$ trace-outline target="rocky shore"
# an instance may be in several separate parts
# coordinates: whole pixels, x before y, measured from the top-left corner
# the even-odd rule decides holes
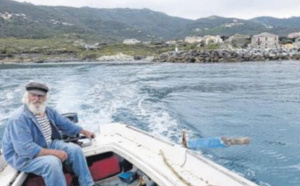
[[[288,60],[300,60],[300,49],[286,50],[280,49],[258,50],[256,49],[246,50],[212,50],[208,51],[200,50],[196,50],[176,52],[168,52],[164,53],[157,57],[153,59],[153,62],[185,62],[196,63],[217,62],[234,62],[257,61],[265,61]]]
[[[136,55],[136,56],[127,55],[122,53],[119,53],[115,55],[106,56],[102,56],[96,59],[96,61],[106,62],[109,61],[152,61],[154,57],[152,56],[140,56]]]
[[[131,62],[138,61],[146,61],[150,62],[155,58],[152,56],[141,56],[137,55],[133,56],[124,54],[123,53],[119,53],[115,55],[102,56],[97,58],[91,57],[90,59],[89,57],[81,58],[73,54],[66,54],[46,55],[34,53],[32,54],[25,53],[27,54],[20,54],[7,57],[8,56],[1,56],[0,54],[0,64],[21,63],[49,63],[58,62],[56,63],[63,62],[102,62],[123,61]]]
[[[126,55],[122,53],[119,53],[115,55],[106,56],[102,56],[97,58],[85,58],[83,59],[73,54],[48,55],[30,54],[26,54],[16,55],[9,57],[0,57],[0,64],[13,63],[21,63],[32,62],[36,63],[59,62],[98,62],[121,61],[146,61],[153,62],[194,63],[222,62],[235,62],[258,61],[267,61],[290,60],[300,60],[300,49],[288,50],[279,49],[259,50],[255,49],[249,50],[244,49],[238,50],[227,50],[223,49],[221,50],[195,50],[175,52],[166,52],[156,57],[150,56],[136,56]]]

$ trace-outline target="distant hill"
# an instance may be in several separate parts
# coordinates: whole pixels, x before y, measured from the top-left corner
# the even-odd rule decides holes
[[[296,17],[284,18],[280,19],[272,17],[259,17],[251,19],[251,21],[261,24],[262,24],[275,27],[286,27],[290,28],[299,29],[300,27],[300,17]]]
[[[285,36],[289,33],[294,32],[300,32],[300,17],[294,17],[287,19],[281,19],[269,17],[260,17],[249,20],[245,20],[236,18],[227,18],[216,16],[212,16],[205,18],[201,18],[191,23],[187,24],[185,29],[181,30],[181,34],[198,35],[202,36],[205,35],[219,35],[228,36],[233,35],[237,33],[242,34],[254,35],[263,32],[270,32],[281,36]]]
[[[156,12],[148,9],[130,9],[126,8],[120,9],[122,8],[114,9],[103,9],[87,8],[83,8],[77,12],[81,13],[84,10],[90,13],[90,16],[96,16],[100,19],[103,19],[112,22],[117,22],[122,23],[126,25],[130,28],[134,28],[140,32],[146,33],[150,35],[150,37],[156,37],[171,38],[176,37],[177,30],[189,23],[193,22],[193,20],[190,20],[176,17],[172,17],[160,12]]]
[[[282,18],[282,19],[270,17],[256,17],[258,18],[251,19],[251,21],[261,24],[269,28],[270,28],[270,32],[275,33],[281,35],[286,35],[289,33],[296,32],[300,32],[300,17],[298,17]]]
[[[237,33],[253,35],[262,32],[270,32],[281,35],[287,35],[288,33],[300,31],[300,17],[294,17],[287,19],[280,19],[268,17],[260,17],[249,20],[212,16],[196,20],[192,20],[169,16],[163,13],[154,11],[147,9],[99,9],[86,7],[80,8],[65,7],[59,6],[55,7],[45,6],[38,6],[28,3],[22,3],[9,0],[0,0],[0,37],[35,38],[43,38],[56,37],[64,35],[69,35],[82,38],[89,40],[96,40],[100,42],[112,42],[121,41],[127,38],[136,38],[143,41],[156,40],[182,39],[188,35],[196,35],[200,36],[207,35],[220,35],[229,36]]]

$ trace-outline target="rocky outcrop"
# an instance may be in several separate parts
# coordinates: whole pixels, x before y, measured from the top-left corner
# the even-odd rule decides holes
[[[137,61],[141,61],[150,62],[152,61],[154,57],[152,56],[147,56],[139,55],[133,56],[120,53],[113,55],[102,56],[97,58],[96,54],[90,53],[92,54],[86,54],[83,56],[81,56],[74,54],[63,53],[54,55],[45,55],[37,53],[24,53],[20,54],[8,55],[0,54],[0,64],[13,63],[28,63],[32,62],[37,63],[60,62],[95,62],[122,61],[133,61],[131,62]]]
[[[23,54],[18,54],[7,56],[9,55],[0,55],[0,62],[3,63],[28,63],[32,62],[37,63],[58,62],[67,62],[71,61],[74,62],[81,61],[83,60],[79,60],[76,55],[70,54],[52,55],[45,55],[34,53],[25,53]]]
[[[152,60],[155,62],[185,62],[195,63],[218,62],[235,62],[254,61],[289,60],[300,60],[300,49],[296,50],[284,50],[280,49],[264,50],[255,50],[211,50],[207,51],[203,50],[197,50],[177,52],[168,52],[164,53],[157,57]]]
[[[151,56],[146,56],[138,55],[134,56],[128,55],[121,53],[119,53],[115,55],[106,56],[102,56],[96,59],[96,61],[142,61],[140,60],[145,61],[152,61],[153,59],[153,57]]]
[[[122,53],[117,53],[119,54],[107,56],[102,56],[98,58],[97,57],[97,61],[133,61],[134,59],[134,57],[129,55],[126,55]]]

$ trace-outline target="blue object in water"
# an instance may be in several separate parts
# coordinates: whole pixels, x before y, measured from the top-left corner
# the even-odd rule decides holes
[[[227,147],[229,146],[225,145],[221,139],[221,137],[213,137],[211,138],[199,138],[194,140],[190,140],[187,142],[187,146],[189,149],[198,150],[205,148],[222,148]]]

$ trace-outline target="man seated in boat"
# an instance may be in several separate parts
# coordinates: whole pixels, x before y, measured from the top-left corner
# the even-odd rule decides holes
[[[71,135],[75,135],[80,133],[91,139],[95,137],[94,133],[84,129],[80,126],[75,124],[61,115],[55,109],[46,106],[46,103],[49,89],[47,85],[37,82],[30,82],[25,86],[26,90],[22,101],[24,104],[14,112],[8,120],[8,124],[4,132],[2,144],[5,159],[11,166],[20,171],[29,173],[33,173],[37,175],[42,176],[47,186],[66,186],[66,181],[63,173],[62,164],[65,163],[72,167],[74,172],[78,177],[80,185],[87,186],[97,185],[94,182],[89,171],[85,157],[82,150],[78,145],[71,143],[67,143],[61,140],[61,136],[59,131]]]

